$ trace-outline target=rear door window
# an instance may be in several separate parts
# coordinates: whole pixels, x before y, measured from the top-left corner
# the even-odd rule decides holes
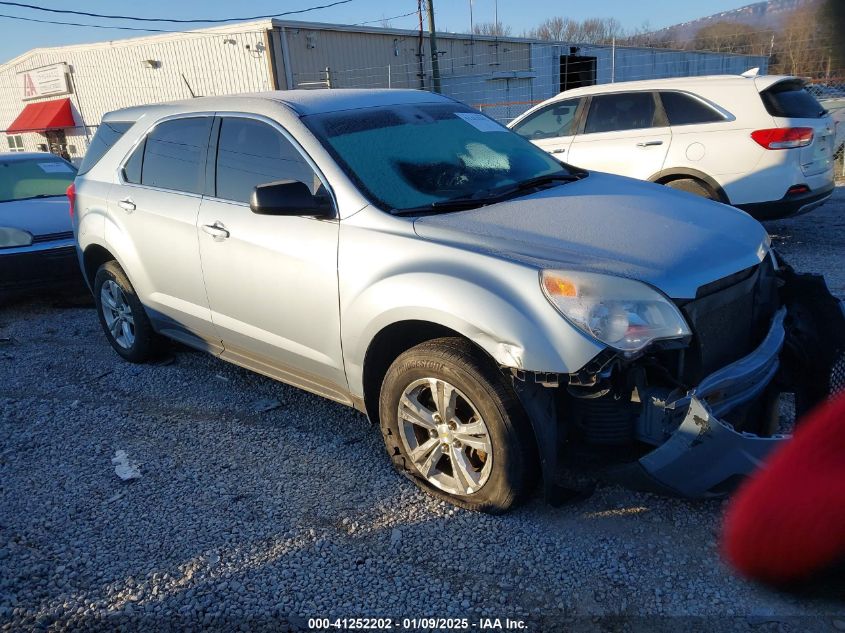
[[[581,99],[572,99],[551,104],[533,113],[514,127],[513,131],[529,140],[538,140],[542,139],[568,136],[574,133],[573,126]]]
[[[321,183],[310,165],[294,145],[278,131],[266,123],[252,119],[237,117],[223,117],[221,123],[216,165],[216,197],[227,200],[248,203],[254,188],[258,185],[281,180],[292,180],[304,182],[314,194]]]
[[[617,93],[593,96],[591,100],[589,112],[587,116],[584,134],[649,128],[654,126],[656,108],[653,94],[649,92],[632,92],[630,93]]]
[[[679,92],[667,91],[659,94],[670,125],[684,125],[716,122],[726,120],[722,114],[707,104],[691,95]]]
[[[89,171],[103,156],[125,133],[135,123],[130,121],[126,122],[114,121],[110,121],[101,123],[90,142],[89,146],[83,159],[78,172],[80,175]]]
[[[141,172],[141,184],[153,187],[198,194],[203,191],[206,154],[212,122],[212,117],[192,117],[165,121],[156,126],[146,139]]]
[[[761,92],[761,97],[768,113],[775,117],[794,118],[820,118],[826,114],[824,107],[819,103],[815,97],[806,90],[802,81],[781,81]]]

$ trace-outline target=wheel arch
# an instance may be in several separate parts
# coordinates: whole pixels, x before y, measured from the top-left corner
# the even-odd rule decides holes
[[[730,201],[723,187],[714,179],[702,171],[690,168],[685,168],[677,167],[664,169],[654,174],[648,178],[648,181],[663,185],[675,180],[684,179],[693,179],[699,181],[711,191],[721,203],[730,204]]]
[[[525,292],[518,289],[539,285],[536,271],[513,272],[509,278],[498,286],[481,283],[481,278],[468,279],[458,270],[452,275],[416,272],[394,275],[369,285],[349,302],[341,305],[341,337],[344,365],[351,395],[360,403],[366,399],[366,388],[373,389],[373,377],[381,374],[371,365],[365,378],[365,365],[380,357],[378,349],[390,349],[394,359],[404,350],[425,340],[446,336],[456,336],[469,341],[497,365],[524,371],[547,373],[568,373],[579,370],[602,350],[603,346],[570,327],[537,288],[536,292]],[[380,347],[390,340],[390,346]]]
[[[116,257],[109,249],[102,245],[97,243],[91,243],[83,250],[83,270],[86,281],[93,292],[94,286],[94,281],[97,271],[101,265],[112,260],[117,261]]]
[[[379,401],[381,386],[388,369],[395,359],[408,350],[427,341],[446,337],[459,338],[471,345],[493,364],[498,365],[493,357],[479,345],[457,331],[441,324],[419,319],[411,319],[392,323],[382,328],[370,342],[365,353],[362,374],[365,412],[374,424],[379,424]]]

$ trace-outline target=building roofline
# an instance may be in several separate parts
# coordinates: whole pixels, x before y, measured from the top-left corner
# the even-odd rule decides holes
[[[128,46],[148,44],[173,39],[174,36],[189,36],[200,37],[234,33],[259,32],[272,29],[274,25],[274,20],[267,19],[241,22],[206,28],[181,31],[177,30],[164,33],[154,33],[117,39],[97,41],[93,42],[51,47],[40,47],[28,50],[0,65],[0,70],[18,64],[35,55],[60,51],[65,52],[102,48],[114,48]]]
[[[257,32],[279,28],[350,32],[408,37],[419,37],[419,30],[390,28],[362,25],[351,25],[270,18],[183,31],[176,30],[164,33],[155,33],[118,39],[51,47],[42,47],[31,49],[1,64],[0,70],[22,63],[28,58],[35,55],[53,52],[70,52],[87,49],[110,48],[148,44],[169,40],[177,36],[199,37],[223,34]],[[567,46],[596,49],[610,49],[612,44],[597,44],[572,41],[552,41],[526,37],[481,35],[464,33],[438,32],[438,38],[521,44],[533,44]],[[712,51],[694,51],[682,49],[667,49],[644,46],[629,46],[617,45],[616,48],[630,50],[656,50],[668,52],[677,52],[707,54],[717,54],[747,57],[761,57],[757,56],[731,53],[719,53]]]

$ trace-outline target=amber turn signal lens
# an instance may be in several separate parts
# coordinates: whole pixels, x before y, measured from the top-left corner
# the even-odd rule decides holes
[[[564,278],[550,275],[544,275],[543,282],[546,290],[551,296],[570,297],[577,297],[577,288],[574,283]]]

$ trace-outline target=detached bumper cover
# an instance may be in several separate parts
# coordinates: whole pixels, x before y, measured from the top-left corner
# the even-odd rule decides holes
[[[782,435],[766,437],[736,431],[730,424],[716,417],[756,398],[773,379],[779,368],[779,357],[786,338],[784,323],[787,308],[781,308],[775,316],[766,338],[756,350],[747,356],[715,372],[703,380],[699,386],[682,398],[670,403],[651,403],[647,406],[662,408],[664,416],[683,416],[680,424],[667,441],[632,465],[635,470],[639,468],[638,487],[655,488],[688,497],[699,498],[724,494],[727,486],[736,478],[749,474],[758,468],[770,452],[790,437]]]
[[[753,434],[736,432],[728,423],[716,418],[699,399],[693,396],[681,425],[663,445],[640,459],[638,463],[646,474],[661,488],[686,497],[701,498],[721,495],[729,491],[725,486],[739,477],[747,475],[759,468],[772,450],[789,439],[789,436],[761,437]]]

